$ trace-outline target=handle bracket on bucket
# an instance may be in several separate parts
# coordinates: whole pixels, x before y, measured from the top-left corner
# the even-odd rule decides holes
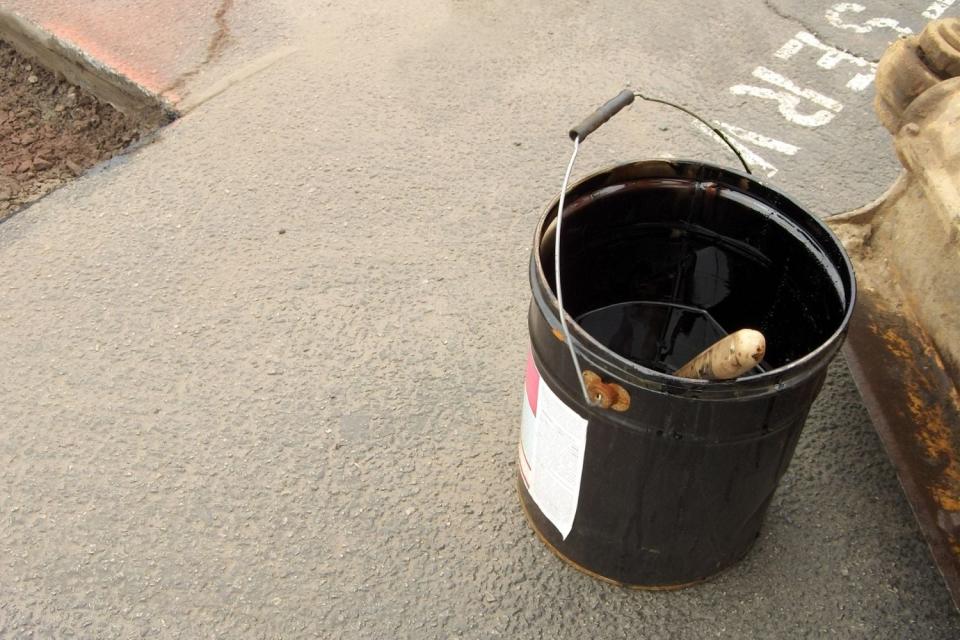
[[[565,341],[568,346],[584,398],[588,406],[602,406],[603,398],[590,394],[584,379],[584,372],[580,365],[579,359],[568,329],[567,316],[563,303],[560,266],[560,244],[562,220],[566,194],[571,173],[582,141],[620,111],[634,102],[635,98],[664,105],[675,108],[692,117],[709,128],[714,133],[730,148],[739,160],[747,174],[752,174],[749,166],[740,152],[728,137],[719,129],[687,108],[662,99],[645,96],[641,92],[625,89],[616,96],[607,102],[569,131],[569,135],[573,142],[573,151],[565,173],[558,203],[555,238],[554,263],[556,294],[561,325]]]

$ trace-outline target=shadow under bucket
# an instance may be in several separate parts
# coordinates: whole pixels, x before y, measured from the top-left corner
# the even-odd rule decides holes
[[[651,160],[622,165],[587,177],[567,190],[560,246],[564,303],[568,316],[566,336],[560,321],[553,270],[558,201],[551,202],[537,227],[530,266],[532,301],[529,316],[531,359],[528,365],[519,457],[519,495],[533,530],[561,557],[587,573],[619,584],[649,588],[673,588],[704,580],[742,558],[758,535],[767,506],[792,456],[805,419],[844,336],[855,300],[855,274],[841,245],[825,225],[787,197],[741,173],[698,162]],[[742,328],[759,329],[767,338],[766,356],[756,369],[733,381],[703,381],[676,377],[670,373],[721,337]],[[571,341],[585,374],[618,391],[609,408],[587,404],[567,341]]]

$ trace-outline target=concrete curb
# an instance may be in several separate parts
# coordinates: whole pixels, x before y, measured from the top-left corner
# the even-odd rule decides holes
[[[37,60],[40,64],[61,75],[68,81],[79,86],[101,100],[109,103],[120,111],[149,125],[161,126],[175,119],[179,113],[169,103],[111,68],[99,62],[71,43],[63,40],[34,23],[17,14],[0,8],[0,38],[7,42],[23,55]]]

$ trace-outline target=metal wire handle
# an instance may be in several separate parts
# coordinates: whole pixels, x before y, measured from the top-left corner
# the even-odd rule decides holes
[[[559,198],[556,222],[554,257],[554,269],[556,293],[562,332],[570,353],[584,398],[588,406],[598,406],[602,398],[590,396],[583,375],[578,356],[568,329],[567,315],[563,302],[560,265],[560,249],[561,229],[565,199],[572,170],[582,141],[614,115],[633,102],[635,98],[672,107],[694,118],[706,126],[720,138],[733,152],[742,164],[746,173],[752,175],[750,168],[740,152],[722,131],[688,109],[684,107],[665,100],[646,96],[639,92],[625,89],[568,132],[573,142],[573,151],[565,173]]]

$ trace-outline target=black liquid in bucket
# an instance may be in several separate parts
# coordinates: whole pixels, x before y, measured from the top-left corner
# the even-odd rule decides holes
[[[553,268],[557,202],[550,204],[538,227],[531,264],[532,301],[529,318],[532,358],[542,380],[559,399],[587,421],[585,452],[573,526],[565,538],[541,511],[524,482],[519,483],[522,504],[535,531],[561,557],[589,573],[625,585],[666,588],[702,581],[741,558],[757,538],[768,503],[789,463],[807,415],[844,336],[855,299],[855,283],[850,263],[837,239],[819,220],[782,194],[742,174],[702,163],[682,161],[643,161],[591,175],[568,190],[560,248],[564,302],[571,319],[564,337],[557,309]],[[737,380],[708,382],[675,377],[671,373],[725,334],[744,328],[758,329],[767,339],[766,357],[761,365]],[[624,412],[587,405],[567,347],[571,340],[584,369],[630,393],[630,404]]]
[[[588,312],[577,318],[577,322],[585,331],[610,350],[638,364],[667,373],[676,371],[706,348],[726,336],[728,332],[706,311],[693,307],[672,303],[640,301],[613,304]],[[762,362],[755,370],[760,373],[764,368]]]
[[[769,203],[747,196],[739,189],[713,182],[650,178],[571,202],[565,213],[564,237],[561,242],[565,304],[571,317],[588,320],[584,330],[617,353],[622,347],[606,340],[622,340],[623,329],[659,334],[665,325],[695,324],[695,330],[687,334],[679,326],[679,347],[688,360],[727,333],[753,327],[766,335],[768,351],[763,369],[775,369],[814,351],[837,329],[844,313],[842,282],[837,271],[801,227],[791,223]],[[657,353],[622,354],[635,362],[663,372],[674,371],[687,361],[671,356],[672,347],[656,339]],[[545,275],[552,283],[553,225],[544,236]],[[604,335],[612,323],[620,325],[620,334]],[[625,312],[632,317],[626,323],[615,320]],[[670,311],[661,318],[657,304]]]

